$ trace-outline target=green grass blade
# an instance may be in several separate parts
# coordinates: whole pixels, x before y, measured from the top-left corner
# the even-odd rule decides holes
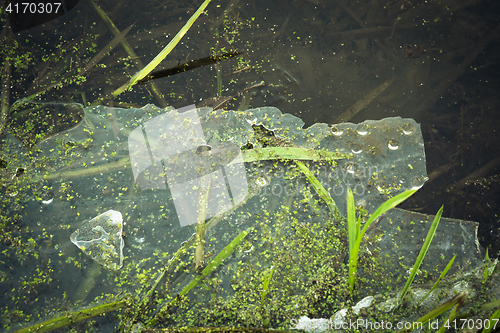
[[[451,308],[458,304],[463,304],[468,293],[468,292],[464,290],[454,297],[428,313],[414,322],[413,323],[412,327],[416,327],[415,325],[418,323],[425,324],[429,321],[437,317]],[[403,329],[398,332],[409,332],[413,329]]]
[[[375,220],[384,213],[389,210],[393,208],[405,200],[417,191],[416,189],[414,190],[409,190],[399,194],[383,203],[377,210],[373,213],[365,224],[361,232],[357,235],[355,244],[354,244],[350,258],[349,259],[349,275],[348,279],[350,292],[352,293],[354,289],[355,278],[357,266],[357,260],[362,239],[367,229],[371,224]]]
[[[179,42],[195,22],[208,5],[211,0],[205,0],[201,6],[198,9],[180,30],[176,35],[160,53],[149,63],[141,70],[137,73],[124,85],[113,92],[112,95],[115,97],[125,90],[131,87],[146,76],[163,61]]]
[[[249,228],[241,233],[216,256],[194,280],[179,293],[180,297],[186,294],[193,288],[203,279],[222,263],[222,262],[232,254],[236,248],[243,240],[248,234],[252,230]]]
[[[324,188],[322,185],[308,168],[305,164],[300,161],[296,160],[295,162],[296,164],[309,181],[318,195],[325,201],[330,211],[336,220],[340,219],[340,212],[334,200]]]
[[[261,296],[261,300],[260,311],[262,310],[265,299],[268,292],[269,284],[272,278],[272,276],[274,271],[274,267],[272,266],[268,275],[266,275],[264,280],[262,293]]]
[[[422,298],[418,304],[419,305],[423,302],[428,295],[437,287],[439,283],[444,277],[447,273],[451,267],[456,257],[456,253],[454,256],[449,262],[445,268],[442,272],[440,276],[433,286],[426,295]]]
[[[113,22],[109,17],[95,2],[95,0],[89,0],[90,3],[96,11],[108,28],[115,36],[119,35],[119,31]],[[122,39],[120,43],[124,50],[129,55],[131,60],[134,64],[139,70],[144,67],[141,61],[137,55],[134,51],[133,47],[128,43],[126,39]],[[159,106],[164,107],[168,106],[166,102],[162,96],[163,95],[156,86],[153,82],[149,82],[149,87],[151,90],[152,95],[156,98],[159,103]],[[101,104],[103,100],[108,98],[115,97],[126,89],[127,89],[128,80],[127,83],[118,89],[109,96],[105,95],[100,97],[95,101],[91,104],[96,105]]]
[[[351,189],[348,187],[347,200],[347,213],[348,235],[349,255],[349,259],[352,255],[352,250],[355,244],[356,238],[358,231],[357,229],[358,225],[356,219],[355,207],[353,194]]]
[[[414,265],[411,272],[400,296],[398,303],[401,304],[413,281],[419,268],[420,267],[427,252],[430,246],[430,244],[434,236],[440,220],[443,211],[443,207],[442,205],[439,211],[438,211],[428,232],[427,236],[421,249]]]
[[[496,310],[489,319],[489,321],[491,324],[492,325],[487,328],[484,328],[482,332],[482,333],[486,333],[491,332],[492,329],[496,328],[498,321],[499,323],[500,315],[500,308]],[[492,324],[495,323],[495,325]]]
[[[485,284],[488,278],[489,274],[488,275],[489,270],[488,269],[490,259],[489,261],[488,247],[486,250],[486,252],[484,266],[484,271],[483,284]]]
[[[245,162],[250,162],[262,160],[290,159],[299,160],[308,160],[319,161],[323,160],[330,161],[338,159],[347,159],[352,158],[352,155],[326,151],[317,151],[312,149],[296,148],[270,147],[268,148],[260,148],[242,151],[243,158]],[[75,169],[70,171],[54,172],[43,176],[48,180],[64,178],[65,179],[84,177],[91,175],[110,172],[130,167],[130,158],[126,157],[118,161],[108,163],[93,167],[88,167],[79,169]],[[240,162],[237,158],[228,165]]]
[[[358,237],[361,231],[361,213],[358,217],[357,224],[356,234],[356,238]]]
[[[447,327],[445,326],[448,324],[454,321],[459,309],[460,309],[463,303],[462,302],[458,302],[453,308],[449,316],[448,317],[447,321],[445,321],[438,331],[437,333],[445,333]]]
[[[265,148],[258,148],[242,151],[245,162],[251,162],[263,160],[289,159],[298,160],[312,160],[316,161],[325,160],[350,159],[353,155],[334,152],[310,149],[290,147],[267,147]]]
[[[365,224],[360,234],[360,238],[362,238],[364,234],[373,221],[383,214],[387,211],[395,207],[407,199],[417,191],[417,189],[413,190],[408,190],[395,196],[387,201],[380,205],[378,209],[373,213]]]
[[[469,318],[476,315],[477,314],[482,312],[491,310],[499,307],[500,305],[500,299],[497,299],[497,300],[484,304],[478,307],[464,312],[457,316],[457,319],[464,319]]]
[[[191,281],[178,295],[179,296],[185,295],[195,287],[208,275],[216,268],[227,258],[232,254],[238,245],[239,245],[252,229],[253,228],[249,228],[242,232],[232,241],[204,268],[202,272]],[[174,303],[179,299],[176,297],[162,308],[155,317],[146,323],[146,327],[152,326],[159,322],[162,318],[169,310]]]
[[[127,306],[127,303],[131,301],[124,299],[119,301],[111,303],[96,306],[92,308],[82,310],[51,319],[41,323],[36,324],[32,326],[26,327],[16,331],[13,333],[43,332],[46,332],[67,326],[72,325],[81,321],[101,315]]]

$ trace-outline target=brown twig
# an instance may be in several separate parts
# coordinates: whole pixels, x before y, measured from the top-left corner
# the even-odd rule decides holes
[[[336,124],[345,122],[349,121],[352,117],[365,108],[376,98],[391,85],[395,78],[393,77],[380,85],[365,96],[336,118],[334,122]]]
[[[500,164],[500,157],[497,157],[479,169],[473,172],[467,176],[456,182],[445,190],[448,192],[453,192],[458,191],[467,185],[467,183],[476,180],[485,176],[490,172],[497,168]]]
[[[11,63],[8,57],[5,60],[1,80],[1,89],[0,112],[0,138],[7,124],[9,114],[10,104],[10,89],[11,67]],[[13,35],[12,31],[8,25],[3,29],[2,34],[7,34],[8,36],[6,41],[6,45],[9,45]]]
[[[428,178],[429,178],[425,184],[426,185],[427,185],[451,170],[461,164],[457,162],[455,163],[440,166],[435,169],[430,173],[428,174]]]
[[[7,57],[4,64],[4,69],[2,75],[2,90],[1,94],[0,113],[0,137],[1,137],[7,124],[9,113],[9,106],[10,88],[10,84],[11,66],[10,61]]]
[[[251,89],[263,86],[265,85],[265,82],[263,81],[259,83],[243,89],[236,94],[227,98],[226,98],[213,107],[213,110],[216,110],[222,108],[222,106],[230,100],[240,95],[244,92]]]

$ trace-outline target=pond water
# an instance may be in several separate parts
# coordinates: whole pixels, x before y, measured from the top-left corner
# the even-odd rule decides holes
[[[344,5],[320,0],[249,2],[235,0],[212,3],[159,68],[171,68],[216,54],[237,52],[241,54],[216,63],[204,60],[188,71],[148,81],[112,99],[109,95],[135,73],[138,59],[146,65],[168,42],[196,10],[199,3],[158,2],[99,4],[120,31],[134,24],[123,41],[131,45],[137,57],[130,56],[120,43],[93,67],[86,67],[114,36],[89,2],[80,2],[60,18],[9,35],[4,29],[5,45],[12,45],[10,83],[11,88],[3,91],[12,106],[7,129],[2,133],[2,200],[1,277],[3,329],[8,331],[19,323],[50,319],[62,310],[73,311],[92,303],[105,304],[130,295],[142,300],[156,281],[162,281],[155,294],[158,304],[137,316],[144,322],[185,288],[198,272],[199,247],[175,257],[182,245],[191,245],[195,233],[206,233],[202,261],[206,265],[241,233],[249,231],[233,254],[176,308],[176,312],[163,318],[165,326],[244,323],[255,326],[266,317],[259,309],[264,277],[274,268],[267,311],[273,327],[288,327],[285,322],[307,312],[312,316],[331,316],[348,300],[345,282],[347,241],[345,221],[347,188],[354,189],[356,206],[371,213],[388,198],[407,189],[421,188],[403,207],[432,215],[444,204],[443,222],[424,268],[438,275],[456,252],[460,254],[454,271],[477,266],[483,256],[475,234],[495,258],[499,245],[495,141],[497,91],[490,88],[497,83],[494,40],[498,34],[494,16],[482,18],[485,11],[493,13],[497,4],[479,2],[415,3],[364,1]],[[382,221],[370,231],[370,241],[382,241],[361,261],[359,297],[402,286],[396,269],[388,286],[373,287],[373,273],[382,269],[376,259],[387,254],[402,267],[412,265],[427,230],[406,225],[430,223],[428,216],[395,211],[394,220]],[[86,222],[109,210],[121,212],[123,223],[123,267],[106,270],[70,241],[71,235]],[[340,154],[335,163],[328,159],[304,162],[336,203],[338,212],[325,202],[311,181],[294,161],[259,158],[245,162],[252,149],[277,146],[320,150]],[[134,316],[125,313],[120,319],[109,315],[95,320],[111,330]],[[242,313],[234,322],[224,316],[232,305]],[[182,311],[192,311],[199,319],[175,321]],[[33,102],[18,107],[13,102],[34,94]],[[260,126],[267,137],[263,142],[256,129]],[[93,323],[79,328],[99,330]],[[200,232],[200,218],[209,224]],[[98,227],[96,237],[106,238]],[[215,112],[204,105],[221,107]],[[419,240],[407,243],[405,236]]]

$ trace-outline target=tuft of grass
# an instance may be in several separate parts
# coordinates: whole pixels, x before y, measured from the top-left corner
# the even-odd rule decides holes
[[[434,236],[440,220],[443,211],[443,207],[442,205],[437,213],[429,230],[427,236],[421,249],[414,265],[406,283],[403,289],[399,299],[397,308],[402,302],[408,291],[417,273],[430,246],[430,244]]]
[[[347,211],[348,223],[349,245],[349,275],[348,279],[350,294],[353,292],[355,283],[357,266],[357,261],[362,239],[366,231],[371,224],[373,222],[384,213],[393,208],[408,198],[418,190],[408,190],[393,197],[382,204],[378,208],[370,217],[365,224],[362,230],[360,232],[360,224],[356,220],[354,208],[354,201],[351,189],[348,189],[348,200]]]

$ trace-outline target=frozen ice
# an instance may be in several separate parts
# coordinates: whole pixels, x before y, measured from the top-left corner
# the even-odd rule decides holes
[[[120,269],[123,263],[123,252],[124,242],[122,236],[122,214],[114,210],[109,210],[88,221],[83,222],[80,228],[73,232],[69,239],[80,249],[100,264],[109,269],[114,270]]]

